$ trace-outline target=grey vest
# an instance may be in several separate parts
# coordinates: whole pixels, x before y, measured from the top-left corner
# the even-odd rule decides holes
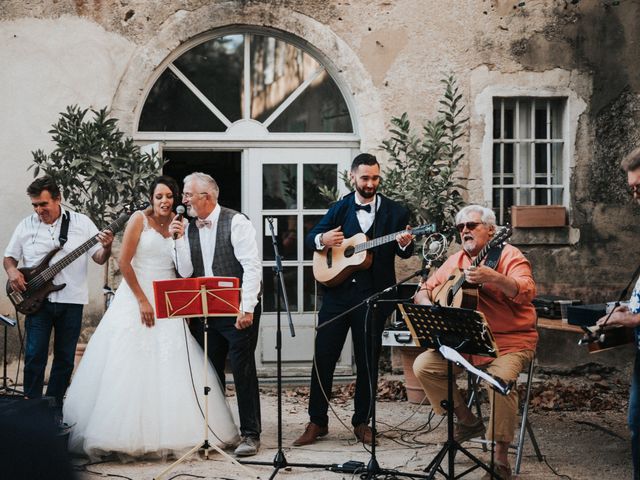
[[[221,211],[217,224],[216,241],[212,267],[214,276],[235,277],[239,278],[241,285],[244,271],[241,264],[235,257],[231,240],[231,225],[233,217],[240,212],[235,211],[221,206]],[[193,276],[196,277],[204,276],[204,267],[199,233],[194,221],[189,227],[188,232],[192,264],[194,269]]]

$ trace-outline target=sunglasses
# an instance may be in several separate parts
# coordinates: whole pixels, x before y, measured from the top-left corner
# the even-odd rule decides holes
[[[465,222],[456,225],[456,229],[461,233],[465,228],[465,227],[470,231],[474,230],[476,228],[480,225],[484,223],[485,222]]]

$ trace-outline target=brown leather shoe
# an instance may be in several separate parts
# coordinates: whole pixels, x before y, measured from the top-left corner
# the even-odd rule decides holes
[[[368,445],[372,444],[373,437],[373,433],[371,428],[367,424],[362,423],[354,427],[354,433],[358,440],[363,443]],[[377,439],[376,444],[377,446]]]
[[[326,436],[328,433],[328,426],[320,426],[310,421],[306,426],[303,434],[297,439],[293,443],[294,446],[301,446],[313,444],[320,437]]]

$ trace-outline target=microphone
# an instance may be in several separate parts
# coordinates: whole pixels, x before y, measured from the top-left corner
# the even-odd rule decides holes
[[[178,205],[176,209],[177,216],[176,216],[175,220],[182,221],[183,217],[184,214],[186,210],[184,206],[182,205]],[[176,231],[173,235],[173,239],[176,240],[178,236],[178,234]]]
[[[428,253],[431,254],[435,254],[441,247],[441,242],[436,240],[436,241],[431,242],[431,243],[428,248]]]

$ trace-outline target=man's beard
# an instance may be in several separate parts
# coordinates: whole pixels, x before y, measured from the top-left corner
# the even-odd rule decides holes
[[[371,191],[368,191],[356,185],[356,190],[362,198],[369,199],[374,197],[376,193],[376,188],[371,189]]]

